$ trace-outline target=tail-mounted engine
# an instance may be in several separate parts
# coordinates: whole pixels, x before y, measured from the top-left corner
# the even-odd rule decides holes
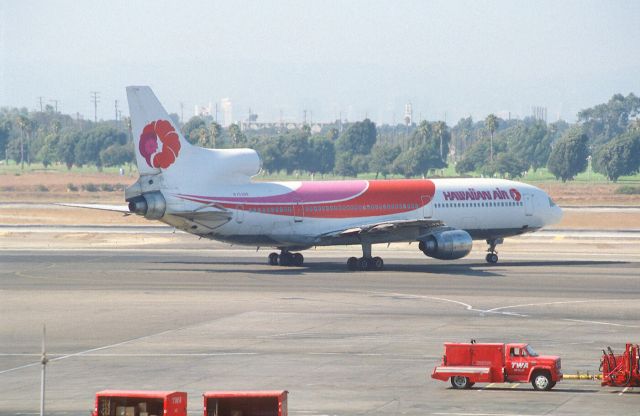
[[[420,240],[419,245],[420,250],[427,256],[442,260],[449,260],[458,259],[464,257],[470,253],[473,244],[471,236],[465,230],[449,230],[432,234]]]
[[[164,216],[166,209],[166,202],[163,196],[160,192],[156,191],[143,194],[127,200],[130,213],[131,212],[143,216],[146,218],[155,220],[160,219]]]

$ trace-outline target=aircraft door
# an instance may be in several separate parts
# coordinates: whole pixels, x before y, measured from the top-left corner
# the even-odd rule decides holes
[[[236,206],[235,214],[234,216],[237,223],[242,223],[244,220],[244,216],[245,212],[244,208],[244,204],[240,204]]]
[[[528,216],[532,216],[534,211],[533,202],[533,195],[529,194],[525,194],[524,197],[525,215]]]
[[[423,212],[423,217],[426,218],[431,218],[433,215],[433,203],[431,202],[432,198],[431,197],[427,195],[423,195],[422,197],[421,195],[421,200]]]
[[[299,223],[303,221],[304,213],[303,208],[304,210],[304,207],[300,201],[297,201],[294,206],[294,221],[295,223]]]

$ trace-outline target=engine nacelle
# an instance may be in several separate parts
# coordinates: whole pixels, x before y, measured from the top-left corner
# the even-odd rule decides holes
[[[129,211],[138,215],[141,215],[148,219],[158,220],[164,216],[166,209],[166,202],[162,194],[156,191],[157,192],[151,192],[140,195],[128,200]]]
[[[425,238],[419,242],[419,248],[427,256],[443,260],[452,260],[462,258],[469,254],[472,249],[473,242],[471,236],[465,230],[451,230],[449,231],[444,231],[433,234]]]

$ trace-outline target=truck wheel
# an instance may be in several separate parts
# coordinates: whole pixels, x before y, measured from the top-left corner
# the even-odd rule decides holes
[[[550,377],[546,372],[540,372],[533,375],[532,380],[532,385],[535,390],[550,390],[552,387]]]
[[[472,383],[470,383],[469,378],[462,376],[452,376],[451,379],[451,385],[456,389],[465,389],[470,388]]]

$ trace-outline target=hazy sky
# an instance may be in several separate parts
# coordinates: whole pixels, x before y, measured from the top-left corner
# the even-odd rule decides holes
[[[547,106],[550,121],[558,116],[573,121],[578,110],[606,101],[616,92],[640,94],[640,1],[334,1],[101,1],[0,1],[0,106],[38,107],[38,96],[59,100],[62,113],[80,112],[86,118],[94,118],[89,91],[100,91],[99,118],[113,118],[114,100],[118,99],[126,115],[125,85],[150,84],[170,112],[179,112],[182,101],[186,118],[192,116],[194,105],[229,97],[233,104],[234,118],[245,118],[250,108],[264,121],[279,119],[281,110],[287,119],[301,119],[303,108],[316,120],[333,120],[339,113],[352,120],[369,117],[378,122],[400,121],[406,101],[413,102],[414,118],[445,119],[451,124],[467,114],[480,119],[490,112],[510,111],[523,117],[530,114],[532,105]]]

